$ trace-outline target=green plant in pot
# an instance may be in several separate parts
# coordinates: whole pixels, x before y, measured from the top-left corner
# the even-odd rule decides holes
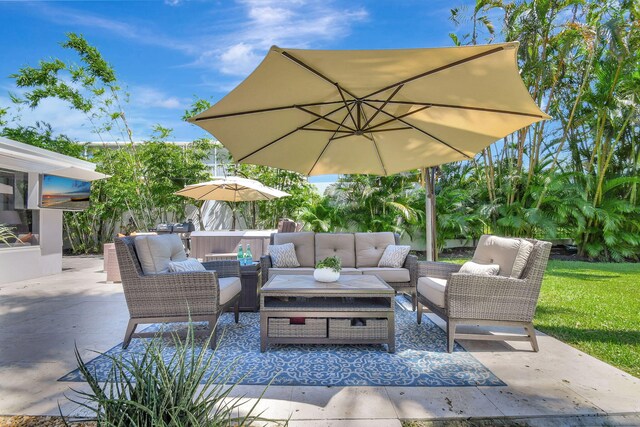
[[[322,282],[334,282],[338,280],[340,275],[341,267],[341,260],[336,256],[330,256],[320,261],[316,264],[314,272],[314,276],[315,280]]]

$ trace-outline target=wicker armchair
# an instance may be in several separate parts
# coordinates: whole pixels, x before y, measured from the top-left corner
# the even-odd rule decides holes
[[[228,260],[202,263],[208,271],[154,274],[144,275],[136,251],[133,237],[116,238],[115,243],[124,292],[130,316],[122,347],[126,350],[132,338],[156,336],[156,333],[134,333],[138,324],[181,322],[190,321],[207,321],[209,326],[207,333],[213,335],[210,347],[215,348],[215,329],[218,318],[227,308],[234,307],[235,323],[239,321],[239,292],[223,304],[220,304],[220,289],[219,278],[230,277],[240,277],[239,262]]]
[[[453,352],[454,339],[465,339],[511,341],[529,341],[534,351],[539,350],[532,321],[535,311],[543,277],[551,249],[551,242],[526,239],[534,245],[520,278],[515,278],[500,276],[485,276],[457,273],[462,266],[440,262],[418,262],[418,285],[417,296],[418,301],[417,320],[419,325],[422,319],[423,305],[447,322],[447,352]],[[456,334],[456,327],[461,324],[467,324],[493,326],[522,326],[525,331],[525,335],[487,334]],[[425,277],[438,280],[444,284],[444,303],[439,304],[424,295],[420,287],[420,280]]]

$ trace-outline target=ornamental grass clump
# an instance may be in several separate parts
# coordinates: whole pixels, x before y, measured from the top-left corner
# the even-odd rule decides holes
[[[341,270],[341,259],[336,256],[330,256],[318,262],[315,267],[316,269],[326,268],[330,269],[335,272],[340,272]]]
[[[220,362],[213,363],[214,351],[208,351],[210,336],[203,345],[195,342],[193,327],[190,323],[186,338],[183,343],[178,336],[174,336],[175,353],[166,361],[162,351],[167,347],[163,339],[159,336],[145,342],[143,353],[126,360],[121,356],[102,353],[102,356],[109,358],[112,364],[106,382],[102,386],[96,376],[83,360],[76,346],[75,353],[79,369],[91,388],[90,392],[72,390],[80,397],[70,400],[93,413],[98,426],[115,426],[119,427],[140,426],[167,427],[248,425],[261,420],[260,415],[253,415],[260,396],[244,416],[240,416],[240,406],[247,402],[243,397],[231,397],[230,394],[236,384],[227,384],[238,364],[238,359],[226,365]]]

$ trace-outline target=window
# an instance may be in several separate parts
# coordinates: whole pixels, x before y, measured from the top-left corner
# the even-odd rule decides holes
[[[28,178],[28,173],[0,169],[0,225],[3,231],[0,232],[0,247],[11,247],[39,245],[38,216],[38,211],[27,210]]]

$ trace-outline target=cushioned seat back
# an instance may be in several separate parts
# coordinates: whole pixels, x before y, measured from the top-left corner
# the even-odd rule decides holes
[[[134,241],[137,255],[144,274],[152,274],[167,273],[169,270],[169,261],[185,261],[187,258],[181,239],[177,234],[165,234],[163,235],[148,235],[136,236]]]
[[[278,245],[289,243],[293,243],[294,245],[297,259],[301,267],[314,267],[315,263],[314,232],[302,232],[300,233],[276,233],[272,235],[273,244]]]
[[[374,233],[355,233],[355,243],[356,267],[377,267],[381,257],[388,245],[396,244],[395,235],[391,232],[378,232]]]
[[[482,235],[477,245],[472,261],[483,264],[497,264],[501,267],[498,275],[508,277],[520,278],[523,271],[526,266],[531,252],[533,248],[533,244],[523,239],[515,238],[508,238],[489,235]]]
[[[315,259],[316,263],[330,256],[336,256],[342,260],[342,267],[352,268],[355,267],[355,244],[354,235],[351,233],[317,233],[315,236]]]

